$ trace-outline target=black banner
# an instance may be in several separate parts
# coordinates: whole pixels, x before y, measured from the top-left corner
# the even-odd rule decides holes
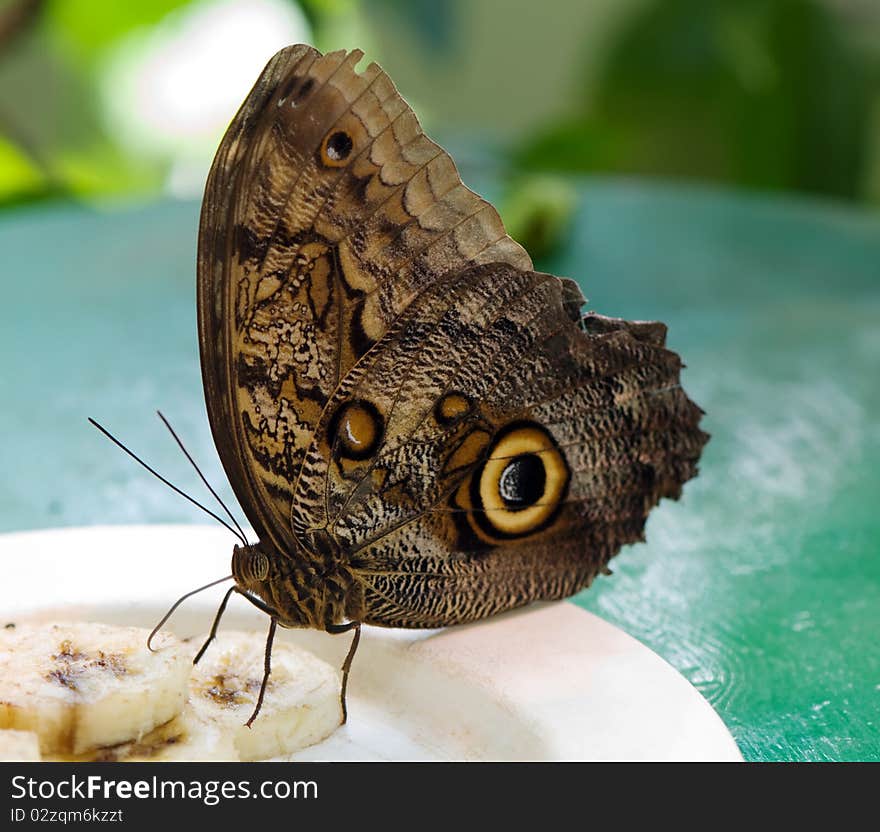
[[[197,832],[207,832],[209,823],[228,830],[241,823],[248,832],[263,832],[271,822],[289,830],[311,820],[332,825],[375,822],[389,828],[435,828],[438,821],[452,826],[452,832],[478,824],[474,812],[491,817],[493,827],[532,820],[588,823],[598,809],[626,821],[643,813],[694,813],[699,804],[711,806],[714,818],[727,817],[737,807],[755,806],[761,792],[774,798],[772,805],[789,813],[799,805],[804,809],[824,792],[804,790],[805,783],[841,781],[839,776],[828,777],[829,768],[853,769],[845,766],[746,766],[734,764],[630,765],[567,763],[250,763],[103,764],[99,763],[0,763],[0,830],[26,829],[42,823],[110,829],[162,829],[155,824],[164,823],[176,830],[188,822],[198,822]]]

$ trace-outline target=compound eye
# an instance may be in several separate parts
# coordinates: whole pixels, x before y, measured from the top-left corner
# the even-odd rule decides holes
[[[267,556],[261,552],[255,551],[254,547],[235,546],[233,553],[233,573],[247,585],[265,581],[269,574],[269,561]]]
[[[257,554],[254,558],[252,564],[252,570],[254,578],[258,581],[263,581],[268,577],[269,569],[269,565],[268,558],[263,554]]]
[[[549,433],[538,425],[522,424],[511,427],[497,438],[479,475],[473,501],[474,519],[487,534],[505,537],[516,537],[530,534],[546,526],[560,506],[568,487],[570,472],[564,457]]]

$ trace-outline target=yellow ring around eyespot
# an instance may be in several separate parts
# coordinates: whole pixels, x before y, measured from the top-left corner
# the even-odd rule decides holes
[[[489,524],[502,533],[510,535],[522,535],[534,530],[547,520],[556,509],[565,491],[569,477],[568,467],[559,450],[553,446],[548,434],[538,428],[524,427],[515,430],[501,438],[493,449],[482,471],[479,486],[480,499]],[[518,510],[512,510],[506,506],[501,496],[499,486],[502,474],[513,458],[524,454],[534,454],[540,458],[544,466],[545,480],[543,493],[534,505]]]

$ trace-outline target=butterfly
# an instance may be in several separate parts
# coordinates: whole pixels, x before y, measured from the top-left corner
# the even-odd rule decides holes
[[[275,625],[356,633],[344,669],[343,695],[361,624],[428,629],[474,621],[540,599],[562,599],[589,585],[622,546],[643,539],[647,513],[663,497],[678,499],[709,437],[698,427],[702,412],[680,388],[681,358],[665,347],[666,326],[657,322],[632,322],[580,311],[585,301],[575,281],[536,272],[527,252],[508,236],[495,209],[463,185],[452,158],[423,133],[415,114],[375,62],[359,73],[360,50],[322,53],[305,44],[282,49],[268,63],[225,134],[210,171],[201,212],[198,251],[198,327],[204,392],[214,441],[229,481],[259,541],[233,548],[234,588],[271,616],[265,686]]]

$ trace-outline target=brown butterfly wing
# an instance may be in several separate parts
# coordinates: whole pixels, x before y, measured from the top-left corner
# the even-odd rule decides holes
[[[205,395],[214,438],[231,483],[258,535],[281,552],[290,552],[296,543],[291,524],[292,498],[305,455],[331,396],[360,358],[378,343],[411,302],[447,272],[477,263],[504,262],[525,270],[532,267],[527,253],[507,236],[495,209],[463,186],[450,156],[423,135],[416,118],[385,73],[375,63],[356,73],[360,51],[322,54],[301,44],[281,51],[270,61],[223,138],[207,183],[200,225],[198,268],[199,334]]]
[[[294,525],[302,530],[326,527],[345,552],[358,587],[347,613],[354,619],[391,626],[431,627],[473,620],[537,599],[564,598],[588,584],[622,545],[641,539],[648,511],[663,497],[677,498],[685,481],[693,476],[706,435],[697,427],[702,411],[686,397],[679,384],[680,358],[664,347],[665,327],[658,323],[633,323],[591,315],[581,319],[572,284],[500,263],[453,272],[419,296],[396,322],[393,330],[348,374],[330,402],[308,450],[294,504]],[[377,438],[366,456],[352,440],[359,432]],[[518,495],[503,478],[524,473],[525,491]]]

